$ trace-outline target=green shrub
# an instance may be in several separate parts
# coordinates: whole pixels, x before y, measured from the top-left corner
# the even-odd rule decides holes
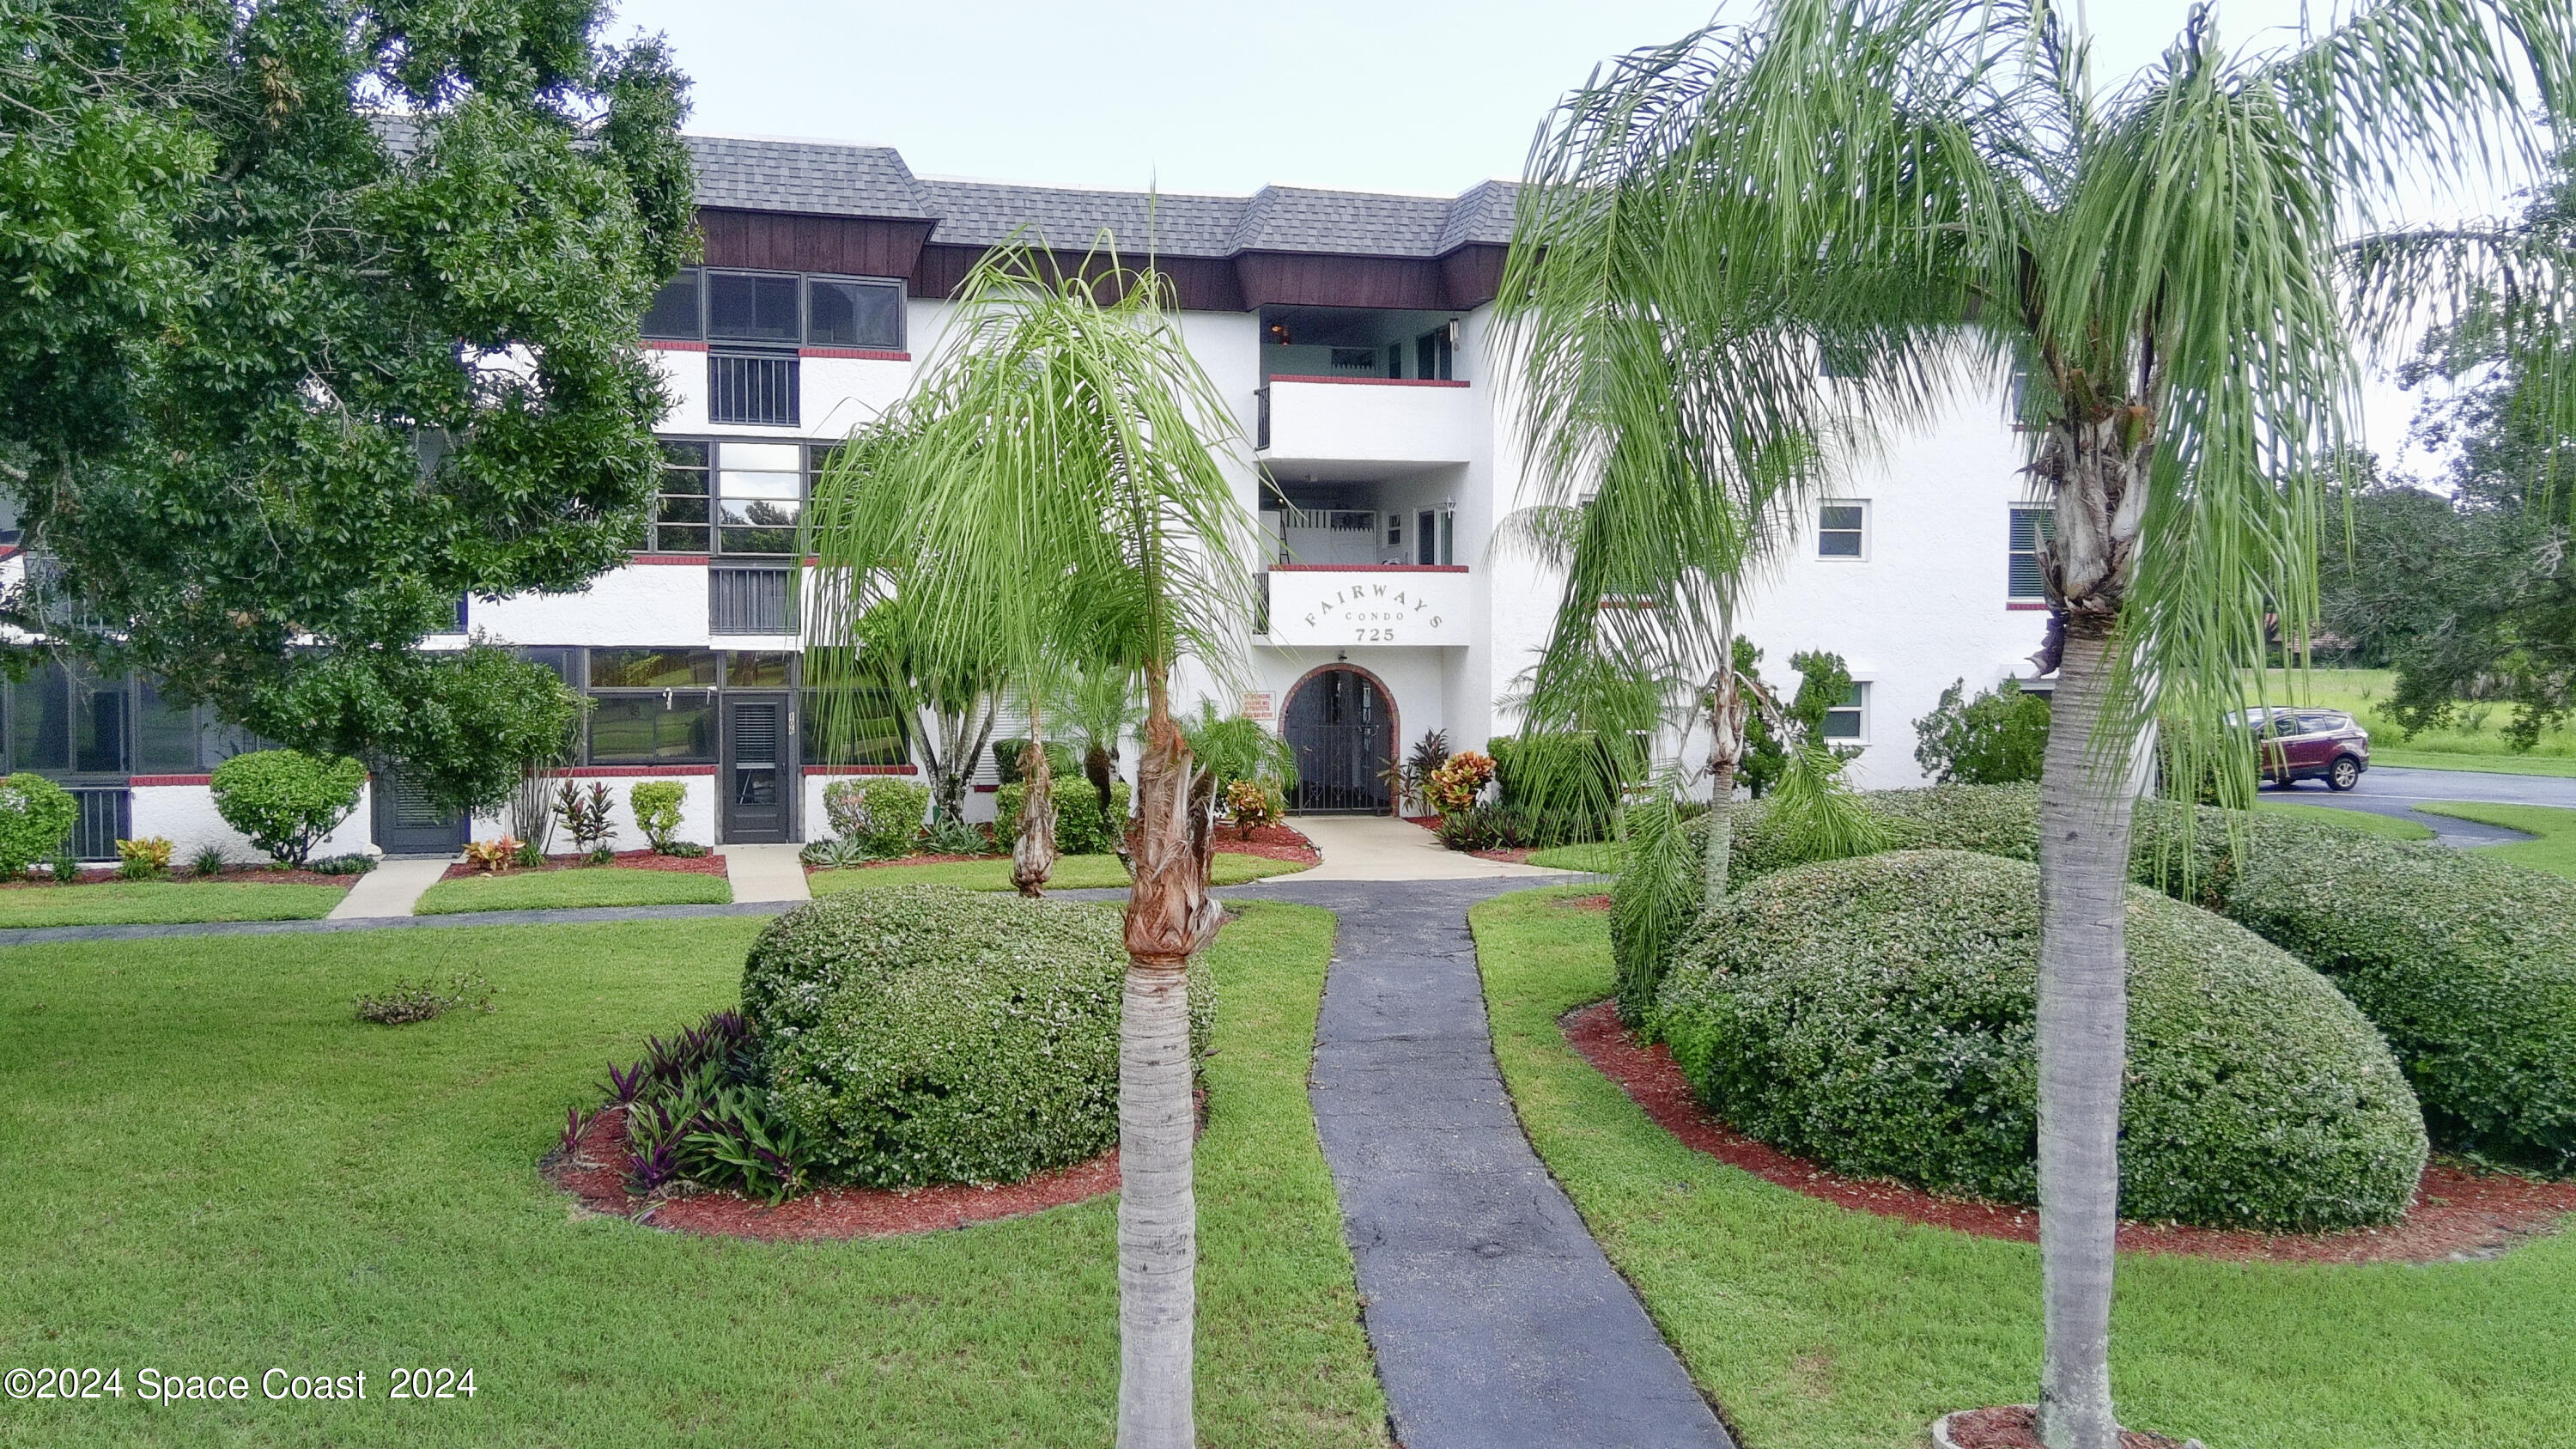
[[[926,785],[907,778],[892,776],[860,776],[837,779],[826,786],[823,796],[828,823],[835,837],[857,842],[878,856],[902,855],[920,829],[929,806],[930,793]]]
[[[679,780],[647,780],[636,783],[630,790],[630,808],[637,825],[657,854],[671,854],[681,822],[686,785]]]
[[[1660,1028],[1699,1099],[1746,1133],[1839,1170],[2013,1202],[2034,1202],[2037,1129],[2034,1000],[2041,931],[2035,866],[1959,851],[1900,851],[1785,870],[1752,885],[1699,924],[1664,985],[1657,1007]],[[2389,1222],[2404,1212],[2428,1152],[2420,1111],[2394,1059],[2366,1019],[2315,973],[2240,926],[2140,887],[2129,899],[2129,1068],[2121,1136],[2122,1213],[2132,1218],[2305,1232]]]
[[[35,862],[53,859],[78,821],[78,803],[69,793],[49,779],[23,771],[0,781],[0,877],[13,878],[25,875]]]
[[[994,741],[991,746],[998,782],[1003,785],[1021,782],[1024,778],[1022,764],[1028,740],[1024,737]],[[1083,777],[1081,760],[1069,744],[1049,740],[1044,747],[1052,776],[1059,781],[1069,778],[1080,781]]]
[[[894,887],[836,894],[790,910],[760,935],[744,968],[743,1013],[755,1032],[777,1114],[810,1141],[828,1174],[885,1188],[939,1182],[1007,1182],[1095,1156],[1116,1142],[1117,1043],[1125,956],[1121,913],[1113,906],[1044,901],[939,887]],[[1194,1054],[1204,1052],[1215,1011],[1212,980],[1194,965],[1189,986]]]
[[[2023,691],[2015,680],[2007,678],[1998,686],[1964,701],[1964,678],[1955,682],[1941,696],[1933,712],[1913,722],[1918,741],[1914,756],[1925,773],[1943,784],[1993,785],[2036,782],[2040,777],[2051,716],[2049,695]]]
[[[1056,850],[1062,855],[1114,853],[1128,822],[1131,794],[1125,783],[1113,783],[1110,813],[1103,815],[1095,788],[1078,773],[1069,778],[1058,774],[1051,785],[1056,812]],[[996,792],[995,840],[1000,850],[1009,851],[1016,838],[1017,824],[1028,786],[1024,782],[1002,785]]]
[[[1514,814],[1523,824],[1526,844],[1542,848],[1608,839],[1623,795],[1621,754],[1598,736],[1587,732],[1551,732],[1524,736],[1499,736],[1489,740],[1499,807]]]
[[[354,811],[367,771],[357,760],[345,757],[320,757],[287,748],[237,754],[216,765],[210,781],[216,809],[225,822],[274,860],[294,867],[303,864],[313,848]]]
[[[2225,896],[2228,915],[2326,974],[2386,1035],[2422,1101],[2435,1142],[2473,1155],[2565,1172],[2576,1168],[2576,883],[2432,843],[2390,841],[2304,822],[2260,821]]]

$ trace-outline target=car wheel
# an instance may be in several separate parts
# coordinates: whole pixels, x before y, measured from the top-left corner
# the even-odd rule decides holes
[[[2348,791],[2355,787],[2362,772],[2359,761],[2348,754],[2336,758],[2329,767],[2325,780],[2331,790],[2339,792]]]

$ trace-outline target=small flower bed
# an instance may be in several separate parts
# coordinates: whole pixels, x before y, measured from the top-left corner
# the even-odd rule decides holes
[[[596,869],[607,867],[664,871],[724,877],[727,873],[723,857],[712,854],[698,856],[666,855],[647,849],[616,852],[603,862],[588,855],[567,854],[548,856],[543,866],[511,865],[499,874],[517,874]],[[462,861],[449,865],[443,881],[480,877],[486,874],[482,866],[470,861]]]

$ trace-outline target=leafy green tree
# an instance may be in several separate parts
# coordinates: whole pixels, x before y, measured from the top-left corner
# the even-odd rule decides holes
[[[112,669],[132,664],[266,736],[332,753],[406,750],[420,784],[447,804],[495,804],[485,772],[448,746],[474,740],[483,704],[455,676],[506,672],[472,653],[417,657],[421,637],[453,626],[460,598],[579,588],[634,546],[658,470],[651,427],[664,402],[636,330],[647,301],[692,246],[692,185],[679,125],[684,84],[657,42],[602,45],[603,5],[399,0],[63,0],[0,8],[0,366],[0,474],[37,565],[6,604],[5,618]]]
[[[2385,337],[2402,309],[2457,307],[2514,247],[2490,235],[2355,237],[2392,204],[2398,175],[2449,175],[2540,152],[2542,106],[2576,96],[2576,23],[2561,0],[2378,0],[2272,51],[2229,52],[2206,5],[2156,65],[2103,89],[2052,0],[1993,7],[1942,0],[1769,0],[1755,19],[1618,61],[1567,100],[1534,146],[1504,286],[1546,501],[1568,507],[1597,478],[1596,512],[1656,477],[1667,504],[1604,527],[1566,612],[1653,616],[1671,630],[1699,596],[1723,603],[1759,551],[1692,533],[1723,512],[1748,539],[1747,512],[1715,506],[1801,447],[1826,460],[1895,439],[1965,393],[2016,379],[2033,486],[2054,505],[2054,533],[2040,554],[2052,620],[2043,660],[2059,677],[2042,786],[2043,945],[2038,1004],[2043,1339],[2038,1418],[2049,1449],[2110,1449],[2117,1439],[2108,1366],[2125,1002],[2125,883],[2136,741],[2161,708],[2190,723],[2186,754],[2225,759],[2233,799],[2251,794],[2251,765],[2220,724],[2275,626],[2300,641],[2313,623],[2322,469],[2351,435],[2355,338]]]
[[[1829,652],[1807,651],[1792,655],[1788,662],[1800,681],[1790,701],[1778,710],[1779,725],[1765,711],[1755,710],[1747,718],[1745,755],[1738,772],[1753,798],[1761,798],[1792,769],[1792,751],[1805,742],[1821,742],[1828,711],[1850,698],[1854,682],[1842,657]],[[1751,673],[1761,653],[1740,637],[1736,642],[1738,672]],[[1858,752],[1820,745],[1847,759]]]
[[[1933,711],[1913,723],[1919,741],[1914,755],[1921,769],[1938,783],[1987,785],[2032,782],[2040,780],[2051,722],[2047,695],[2023,691],[2011,677],[1969,701],[1964,696],[1964,677],[1943,691]]]
[[[2340,525],[2330,507],[2320,550],[2318,651],[2349,667],[2385,668],[2441,629],[2450,599],[2466,581],[2458,576],[2469,545],[2465,518],[2450,500],[2432,491],[2370,476],[2345,491]]]
[[[870,604],[891,596],[910,611],[907,639],[925,669],[964,668],[993,659],[1014,679],[1051,679],[1070,669],[1141,676],[1146,707],[1120,1033],[1120,1445],[1128,1449],[1193,1447],[1195,1217],[1186,964],[1215,934],[1221,910],[1209,893],[1208,771],[1171,712],[1170,675],[1186,657],[1225,677],[1237,670],[1253,609],[1251,526],[1213,450],[1239,439],[1230,414],[1168,313],[1168,280],[1106,262],[1059,275],[1036,253],[1010,246],[988,256],[962,285],[948,340],[896,414],[840,450],[817,488],[809,552],[821,560],[816,617],[826,645],[851,643]],[[841,727],[831,702],[846,696],[825,653],[826,733]]]

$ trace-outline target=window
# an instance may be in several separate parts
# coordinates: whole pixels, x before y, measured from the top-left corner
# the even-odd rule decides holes
[[[707,339],[714,341],[797,344],[802,340],[799,300],[800,278],[793,274],[711,272],[706,274]]]
[[[1417,563],[1427,566],[1438,564],[1436,528],[1436,514],[1429,510],[1421,510],[1416,514]]]
[[[717,658],[712,651],[676,649],[594,649],[588,652],[588,685],[593,690],[638,689],[713,688],[717,682]]]
[[[1865,744],[1867,740],[1867,708],[1870,685],[1863,681],[1854,681],[1850,693],[1842,703],[1829,707],[1824,718],[1822,736],[1826,741],[1844,744]]]
[[[716,752],[717,715],[716,696],[712,688],[701,691],[671,691],[639,695],[602,695],[597,698],[590,716],[590,760],[602,764],[713,763]]]
[[[2039,552],[2042,543],[2053,538],[2053,508],[2042,506],[2014,506],[2010,511],[2008,550],[2008,599],[2012,601],[2045,601],[2047,593]]]
[[[910,761],[900,709],[892,695],[880,691],[858,690],[829,702],[824,691],[807,689],[800,694],[801,759],[808,764],[857,765],[903,765]]]
[[[658,291],[642,322],[641,333],[645,338],[695,340],[703,337],[701,306],[701,274],[696,268],[682,270]]]
[[[795,656],[788,653],[732,652],[725,657],[725,683],[728,688],[786,688],[792,683],[791,673]]]
[[[787,272],[712,271],[688,267],[658,291],[641,324],[645,338],[790,346],[836,347],[900,351],[906,343],[905,284],[900,280],[819,276]]]
[[[1861,559],[1865,557],[1865,541],[1867,506],[1865,501],[1843,500],[1822,502],[1818,515],[1818,557],[1833,559]]]
[[[709,355],[709,423],[763,426],[797,426],[800,416],[799,358],[791,354],[714,352]]]
[[[808,345],[887,350],[901,350],[905,338],[904,289],[901,283],[808,278]]]
[[[1416,362],[1415,378],[1425,380],[1452,380],[1453,347],[1449,330],[1446,326],[1418,337],[1415,344]]]
[[[137,681],[135,769],[141,773],[193,773],[200,769],[199,724],[195,710],[164,698],[157,681],[145,676]]]
[[[1386,514],[1386,526],[1385,543],[1390,549],[1402,547],[1404,522],[1402,511],[1390,510]]]
[[[664,440],[664,470],[649,541],[652,552],[793,555],[809,476],[829,459],[830,447],[791,443]]]

